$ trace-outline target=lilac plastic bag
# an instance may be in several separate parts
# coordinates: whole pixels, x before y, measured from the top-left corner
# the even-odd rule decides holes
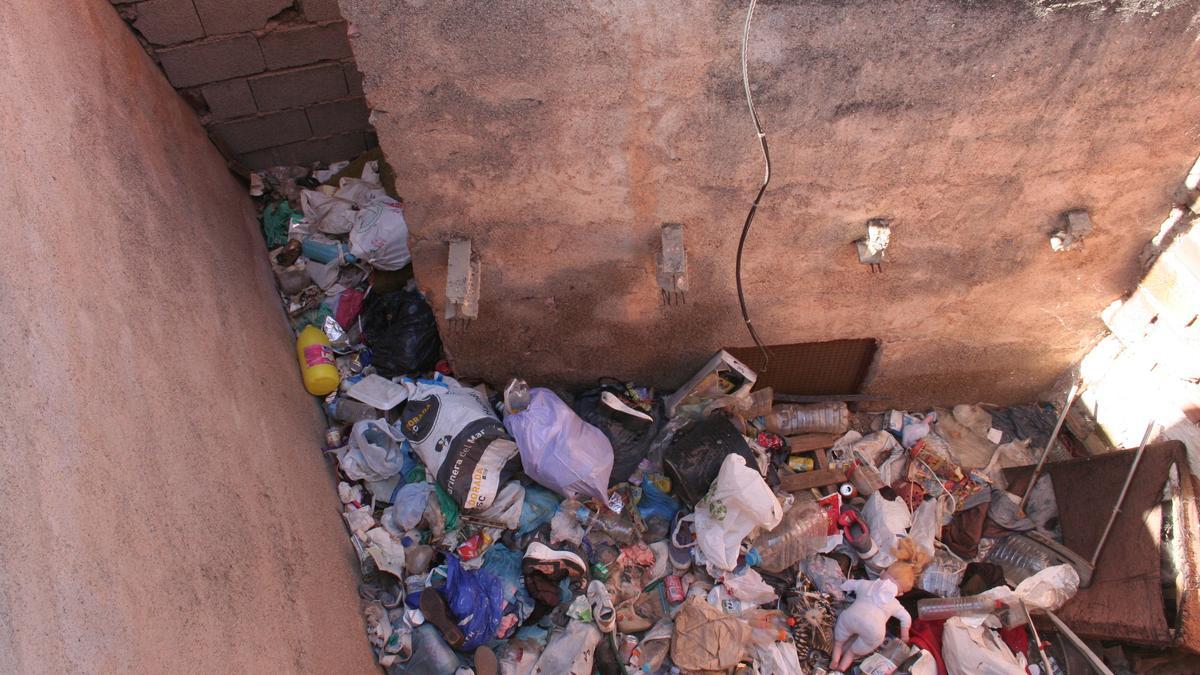
[[[504,426],[516,441],[525,473],[542,485],[566,497],[581,495],[607,501],[607,488],[614,460],[611,443],[602,431],[584,421],[550,390],[542,388],[531,389],[530,403],[525,410],[505,416]]]

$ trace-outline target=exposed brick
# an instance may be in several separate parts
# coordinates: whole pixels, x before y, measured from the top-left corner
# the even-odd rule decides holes
[[[318,161],[332,162],[353,158],[365,151],[364,133],[356,132],[322,139],[308,140],[276,148],[277,156],[281,163],[303,165]]]
[[[301,0],[301,5],[302,11],[306,19],[310,21],[325,21],[329,20],[340,19],[341,15],[337,0]]]
[[[292,5],[294,0],[194,0],[195,6],[206,33],[210,35],[215,35],[251,31],[262,29],[269,19]]]
[[[133,25],[150,43],[157,45],[170,45],[197,39],[203,37],[204,32],[191,0],[148,0],[135,5],[136,17]]]
[[[345,97],[347,92],[341,64],[326,64],[277,73],[270,73],[252,78],[248,81],[258,107],[262,111],[285,109]]]
[[[259,38],[264,58],[269,69],[276,69],[303,65],[325,60],[338,60],[348,58],[352,55],[346,32],[346,23],[333,23],[321,25],[306,25],[302,27],[272,31]]]
[[[162,66],[174,87],[185,87],[208,83],[261,72],[264,68],[264,62],[256,39],[252,36],[239,36],[231,38],[215,40],[157,50]]]
[[[210,132],[226,143],[232,152],[239,154],[295,142],[309,137],[311,133],[304,111],[296,110],[271,114],[261,117],[218,124],[210,127]]]
[[[249,115],[257,111],[256,105],[248,84],[245,79],[241,78],[204,86],[201,91],[210,114],[214,120],[222,120]]]
[[[306,110],[311,128],[314,136],[326,136],[356,131],[364,131],[369,129],[370,125],[368,120],[370,112],[362,98],[320,104],[310,107]]]
[[[364,95],[363,82],[363,75],[358,70],[354,62],[348,62],[343,64],[349,95],[354,96],[360,96]]]

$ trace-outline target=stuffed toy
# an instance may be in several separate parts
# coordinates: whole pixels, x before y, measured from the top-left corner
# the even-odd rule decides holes
[[[895,562],[885,569],[877,580],[847,580],[841,585],[842,590],[856,592],[855,602],[839,615],[835,626],[831,668],[845,672],[856,659],[869,655],[881,646],[886,636],[886,623],[890,617],[900,621],[901,639],[907,643],[912,619],[896,598],[912,589],[918,576],[929,560],[928,553],[908,539],[900,539],[895,550]]]

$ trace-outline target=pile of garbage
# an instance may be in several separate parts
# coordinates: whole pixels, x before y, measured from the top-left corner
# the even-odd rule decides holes
[[[306,390],[322,399],[329,421],[326,452],[336,462],[343,513],[363,568],[362,596],[370,641],[388,673],[614,673],[725,672],[779,674],[837,672],[950,674],[1048,672],[1053,668],[1030,624],[1030,612],[1054,611],[1076,593],[1079,571],[1055,557],[1056,507],[1047,477],[1036,481],[1027,500],[1006,490],[1003,468],[1036,463],[1028,444],[1045,442],[1054,412],[1031,406],[989,411],[973,405],[928,412],[851,413],[843,401],[796,404],[778,401],[769,388],[756,388],[757,373],[722,351],[674,393],[606,378],[585,391],[560,392],[522,382],[488,383],[456,378],[443,356],[433,312],[412,280],[402,202],[380,184],[380,162],[362,161],[318,171],[290,166],[256,174],[252,184],[281,295],[297,334],[297,354]]]

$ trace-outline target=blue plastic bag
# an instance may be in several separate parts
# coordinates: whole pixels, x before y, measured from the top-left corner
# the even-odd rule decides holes
[[[680,508],[680,504],[676,499],[660,489],[653,481],[648,479],[641,482],[642,494],[637,507],[643,519],[658,517],[668,521],[672,520]]]
[[[453,615],[459,618],[458,625],[466,638],[461,651],[470,651],[492,640],[499,626],[505,601],[505,589],[500,580],[486,570],[465,570],[456,555],[447,555],[447,577],[445,586],[441,590]]]
[[[504,544],[497,542],[485,553],[481,569],[491,574],[500,581],[504,591],[505,613],[514,612],[518,618],[517,625],[521,624],[528,618],[535,606],[535,602],[526,590],[521,568],[523,556],[522,551],[511,551]]]
[[[533,531],[545,523],[550,522],[557,510],[560,498],[551,491],[536,485],[528,485],[526,490],[520,518],[520,524],[516,534],[523,535]]]

